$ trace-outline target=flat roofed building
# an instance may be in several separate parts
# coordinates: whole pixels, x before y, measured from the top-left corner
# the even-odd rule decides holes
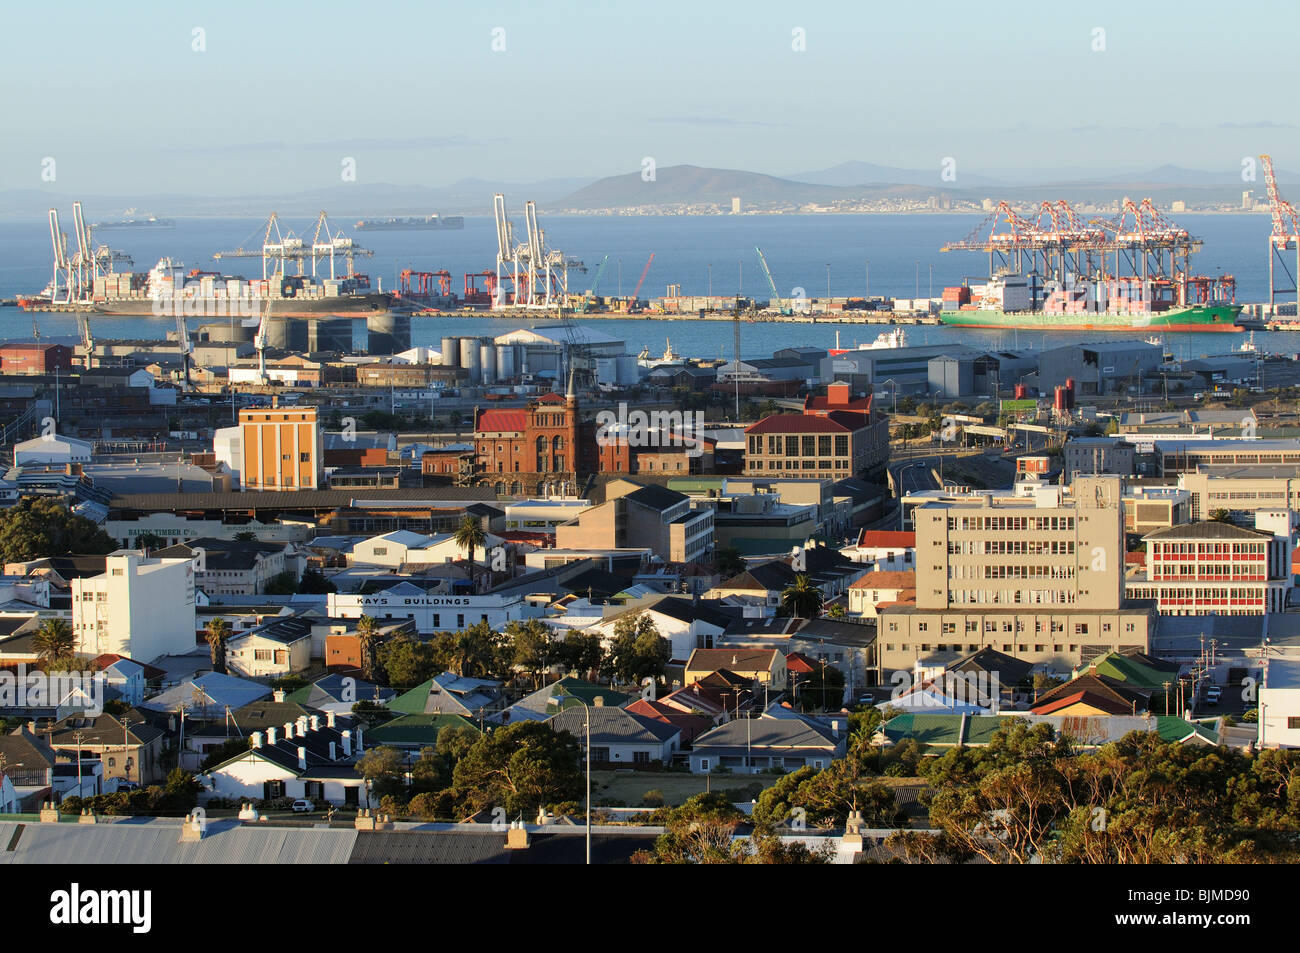
[[[1165,615],[1254,615],[1284,611],[1290,580],[1289,554],[1286,540],[1264,530],[1249,529],[1222,522],[1204,522],[1162,529],[1144,536],[1149,552],[1145,567],[1135,570],[1126,587],[1131,599],[1155,599],[1158,610]]]
[[[321,436],[316,407],[273,407],[241,410],[240,415],[241,486],[246,490],[316,490],[322,485],[323,467]]]

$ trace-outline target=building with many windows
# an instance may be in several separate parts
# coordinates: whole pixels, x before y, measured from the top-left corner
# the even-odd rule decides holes
[[[103,573],[71,580],[72,626],[79,654],[95,657],[106,654],[120,655],[142,662],[149,662],[165,654],[178,654],[192,651],[196,645],[195,568],[192,558],[149,558],[136,551],[123,551],[105,557]]]
[[[1257,615],[1284,611],[1291,578],[1288,538],[1262,529],[1249,529],[1222,522],[1201,522],[1158,530],[1143,537],[1148,546],[1146,566],[1134,570],[1126,585],[1129,598],[1154,600],[1161,615]]]
[[[316,407],[280,407],[245,409],[239,414],[239,443],[241,487],[245,490],[313,490],[323,485],[323,462],[321,436]]]
[[[1148,607],[1127,605],[1124,600],[1123,514],[1120,478],[1106,476],[1078,478],[1070,489],[1043,484],[1014,497],[980,494],[925,503],[916,507],[916,603],[880,607],[878,634],[882,670],[887,672],[943,663],[988,646],[1019,660],[1064,671],[1107,652],[1130,648],[1147,649],[1152,613]]]

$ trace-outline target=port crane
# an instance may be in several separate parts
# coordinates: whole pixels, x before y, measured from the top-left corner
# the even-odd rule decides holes
[[[583,297],[580,310],[585,313],[588,309],[596,300],[599,284],[610,255],[606,254],[597,267],[593,279],[592,286]]]
[[[525,205],[525,242],[515,243],[513,223],[509,220],[503,193],[495,193],[494,198],[494,216],[497,234],[496,292],[492,308],[520,307],[548,309],[564,301],[568,294],[568,269],[573,268],[586,271],[583,263],[547,246],[544,232],[537,222],[536,203],[530,200]],[[506,295],[505,282],[510,281],[510,296]]]
[[[1272,222],[1272,230],[1269,237],[1269,263],[1270,311],[1276,315],[1276,298],[1278,291],[1287,294],[1294,293],[1297,297],[1297,316],[1300,317],[1300,243],[1300,215],[1292,204],[1281,197],[1276,182],[1271,156],[1265,153],[1260,158],[1264,173]],[[1275,276],[1277,268],[1281,269],[1290,280],[1289,286],[1278,287]],[[1295,263],[1293,271],[1284,252],[1295,251]]]
[[[260,247],[246,247],[242,241],[237,248],[217,252],[212,256],[215,261],[230,258],[260,258],[262,262],[262,279],[288,277],[288,263],[293,262],[298,276],[306,276],[306,263],[310,262],[311,276],[318,277],[322,260],[328,259],[330,280],[336,278],[336,256],[345,259],[347,276],[355,274],[355,259],[373,257],[373,251],[359,246],[340,230],[333,230],[330,226],[325,211],[318,214],[310,244],[290,230],[282,229],[278,213],[272,212],[264,226],[260,229],[262,236]]]
[[[261,385],[265,386],[269,384],[269,378],[266,366],[266,352],[272,296],[267,295],[263,304],[263,308],[255,334],[253,342],[258,360],[258,380]]]

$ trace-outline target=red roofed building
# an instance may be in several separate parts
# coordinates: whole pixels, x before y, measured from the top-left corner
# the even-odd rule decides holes
[[[538,398],[523,408],[475,410],[473,483],[494,485],[500,493],[533,493],[564,490],[576,492],[579,473],[591,473],[596,467],[592,427],[581,423],[576,397],[571,393],[566,397],[551,393]]]
[[[680,729],[682,733],[682,741],[689,745],[695,737],[715,727],[714,718],[703,715],[684,711],[659,701],[641,699],[625,706],[625,710],[631,713],[659,721]]]
[[[819,410],[802,414],[772,414],[746,429],[745,475],[767,477],[799,477],[838,480],[862,476],[880,476],[889,459],[888,422],[884,417],[873,421],[869,414],[847,409]]]
[[[876,617],[879,605],[915,601],[916,571],[892,571],[874,570],[866,573],[850,584],[848,591],[849,614],[854,616]]]

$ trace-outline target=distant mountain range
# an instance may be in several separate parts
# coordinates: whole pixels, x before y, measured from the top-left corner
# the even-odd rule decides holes
[[[286,216],[312,216],[323,207],[345,227],[355,218],[437,213],[490,216],[493,192],[504,192],[512,210],[533,199],[547,210],[591,211],[660,206],[717,205],[728,209],[732,196],[739,196],[745,209],[784,207],[944,195],[964,200],[1005,199],[1018,202],[1054,199],[1108,203],[1123,195],[1152,198],[1161,204],[1180,199],[1190,202],[1239,202],[1241,190],[1251,188],[1261,200],[1265,189],[1261,170],[1255,182],[1242,182],[1239,169],[1212,172],[1167,165],[1149,170],[1085,178],[1045,174],[1032,183],[1024,177],[1000,179],[959,170],[955,181],[943,182],[937,169],[904,169],[853,160],[826,169],[778,176],[748,171],[682,165],[657,168],[653,179],[644,179],[640,171],[600,178],[552,178],[524,184],[468,177],[445,187],[348,184],[284,195],[199,196],[178,194],[72,195],[61,191],[34,189],[0,191],[0,218],[41,218],[51,206],[69,215],[73,199],[81,199],[91,220],[112,219],[131,207],[148,209],[160,216],[206,216],[257,217],[275,210]],[[1278,181],[1294,193],[1300,174],[1278,170]]]

